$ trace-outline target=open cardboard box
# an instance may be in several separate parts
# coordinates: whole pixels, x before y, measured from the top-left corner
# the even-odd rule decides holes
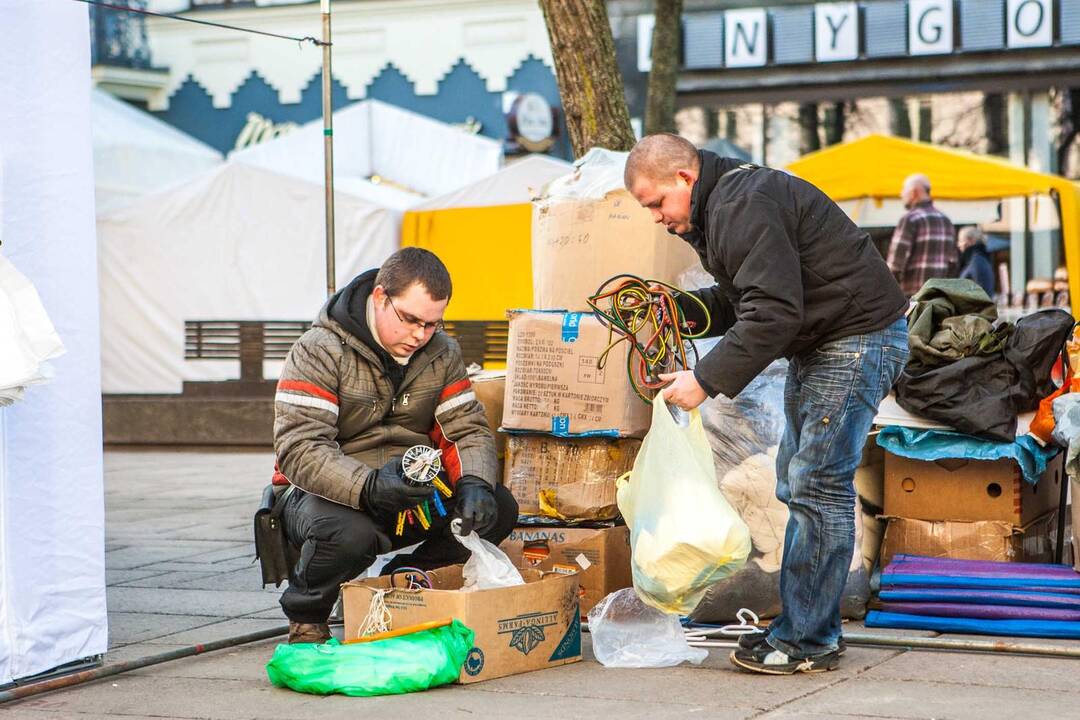
[[[346,639],[355,638],[376,593],[387,590],[384,600],[395,629],[446,618],[457,619],[475,632],[474,646],[469,652],[459,678],[459,683],[471,683],[576,662],[581,659],[581,634],[577,576],[522,569],[525,585],[487,590],[463,591],[462,565],[455,565],[430,571],[433,589],[393,589],[390,577],[369,578],[345,583],[342,590]]]
[[[579,580],[581,604],[580,612],[583,616],[611,592],[632,586],[631,553],[628,528],[624,526],[592,529],[531,526],[520,526],[499,546],[517,566],[564,573],[576,573]]]

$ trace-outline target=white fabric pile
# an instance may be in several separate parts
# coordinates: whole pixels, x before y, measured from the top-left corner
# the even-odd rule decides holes
[[[64,347],[50,320],[32,283],[14,267],[10,261],[0,254],[0,407],[7,406],[22,398],[28,386],[48,381],[53,375],[47,361],[64,353]]]

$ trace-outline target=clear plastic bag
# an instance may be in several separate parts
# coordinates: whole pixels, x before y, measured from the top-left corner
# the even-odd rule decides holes
[[[634,586],[639,597],[646,603],[665,612],[686,614],[693,610],[709,586],[739,570],[744,564],[751,549],[750,530],[719,490],[710,447],[697,409],[690,412],[688,424],[683,428],[676,422],[661,395],[653,400],[652,424],[640,450],[629,478],[619,478],[616,501],[631,531],[631,563]]]
[[[780,443],[785,425],[784,406],[784,389],[788,367],[787,360],[779,360],[772,363],[749,384],[736,398],[728,398],[721,395],[706,400],[700,407],[703,424],[711,445],[717,476],[721,478],[753,456],[769,452]],[[700,342],[697,351],[703,356],[710,347]]]
[[[675,666],[684,661],[699,664],[707,657],[708,651],[703,648],[694,648],[689,645],[677,616],[666,614],[644,604],[632,588],[625,588],[608,595],[588,613],[589,630],[596,659],[606,667],[633,668],[654,668]]]
[[[520,573],[506,554],[493,544],[481,538],[474,530],[466,536],[454,535],[472,553],[462,570],[464,581],[462,591],[472,591],[521,585],[525,582]]]

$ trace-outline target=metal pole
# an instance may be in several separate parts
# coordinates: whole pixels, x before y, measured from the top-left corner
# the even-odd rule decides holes
[[[288,632],[288,626],[279,627],[178,649],[160,654],[92,669],[61,677],[17,687],[10,690],[0,692],[0,704],[108,677],[129,671],[226,648],[281,636]]]
[[[335,274],[335,243],[333,166],[332,87],[331,50],[331,0],[321,0],[323,65],[322,74],[322,104],[324,136],[325,198],[326,268],[327,296],[333,295],[336,289]]]
[[[1020,641],[1010,638],[995,640],[957,638],[896,636],[869,632],[844,633],[844,638],[848,645],[897,647],[912,650],[936,650],[966,652],[983,652],[1028,655],[1080,658],[1080,646],[1060,646]]]

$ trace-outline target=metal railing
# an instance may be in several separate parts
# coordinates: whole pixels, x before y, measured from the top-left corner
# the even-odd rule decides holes
[[[297,339],[310,328],[311,322],[305,321],[185,320],[184,359],[189,360],[241,360],[241,380],[261,380],[263,360],[283,360]],[[504,320],[488,321],[446,321],[446,331],[458,341],[466,364],[504,363],[507,359],[508,323]]]

